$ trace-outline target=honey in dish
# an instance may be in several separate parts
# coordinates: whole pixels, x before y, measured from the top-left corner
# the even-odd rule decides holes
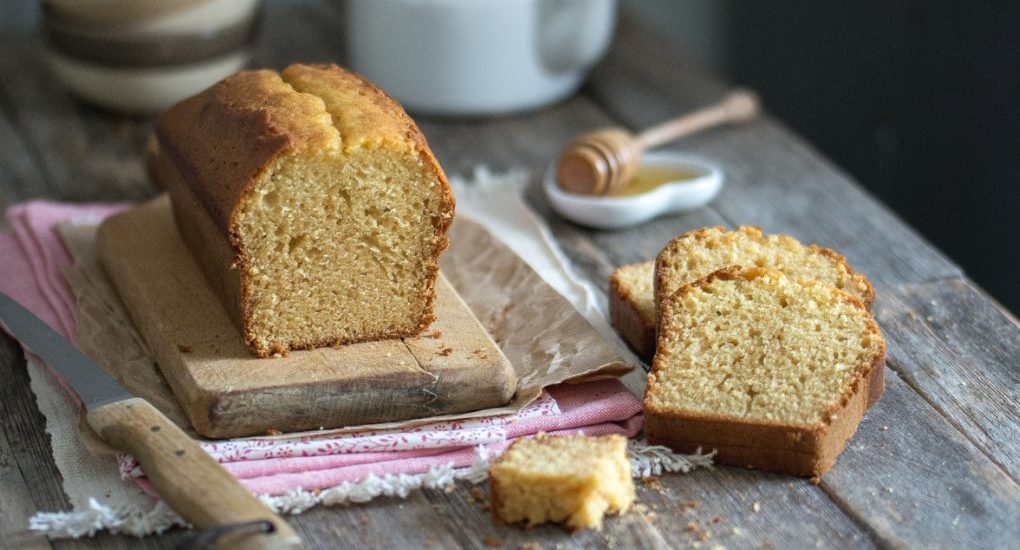
[[[701,176],[699,172],[693,170],[673,167],[669,168],[649,166],[640,168],[635,175],[616,196],[633,196],[648,192],[666,183],[691,180]]]

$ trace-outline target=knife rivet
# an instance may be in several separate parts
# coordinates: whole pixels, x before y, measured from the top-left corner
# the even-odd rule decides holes
[[[185,455],[185,451],[183,449],[179,449],[175,451],[175,455],[179,457],[183,456]]]
[[[153,432],[158,432],[162,429],[158,426],[153,426],[149,429]]]

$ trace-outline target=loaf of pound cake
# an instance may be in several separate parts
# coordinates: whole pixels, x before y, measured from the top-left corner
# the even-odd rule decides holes
[[[492,512],[495,517],[509,523],[526,522],[529,527],[546,522],[560,522],[573,529],[600,528],[605,513],[625,513],[636,497],[627,451],[627,438],[621,435],[595,437],[582,435],[554,436],[540,433],[536,437],[516,440],[490,467],[490,483],[492,499]]]
[[[612,322],[621,335],[643,359],[650,361],[655,351],[656,299],[654,295],[657,286],[661,295],[669,295],[682,286],[722,268],[734,265],[775,268],[797,279],[813,279],[827,282],[850,293],[869,307],[874,298],[874,289],[866,277],[854,271],[843,257],[835,251],[814,245],[803,245],[792,237],[780,234],[764,235],[758,227],[743,226],[733,231],[727,231],[721,227],[703,228],[688,232],[673,239],[659,254],[656,260],[620,266],[610,277],[609,311]]]
[[[699,448],[717,450],[716,462],[797,475],[817,476],[829,469],[854,433],[866,409],[879,399],[884,387],[885,342],[874,320],[857,297],[826,282],[796,279],[774,269],[727,267],[681,287],[661,303],[656,350],[645,398],[645,430],[649,440],[687,453]]]
[[[280,71],[258,70],[238,73],[165,111],[155,122],[156,140],[148,165],[158,183],[169,191],[180,233],[225,307],[235,319],[251,352],[261,358],[300,349],[419,334],[432,322],[439,254],[448,246],[446,233],[454,217],[454,199],[446,178],[417,126],[396,102],[366,80],[335,65],[298,65]]]

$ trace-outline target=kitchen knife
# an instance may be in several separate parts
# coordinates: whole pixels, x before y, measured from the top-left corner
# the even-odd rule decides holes
[[[270,522],[273,528],[254,533],[249,529],[229,532],[219,541],[218,547],[246,549],[301,549],[302,542],[293,529],[227,472],[194,441],[147,401],[133,395],[71,344],[56,333],[37,317],[4,293],[0,293],[0,319],[11,333],[59,374],[78,393],[86,408],[86,418],[90,426],[109,444],[134,456],[142,465],[149,480],[168,504],[198,529],[262,521]]]

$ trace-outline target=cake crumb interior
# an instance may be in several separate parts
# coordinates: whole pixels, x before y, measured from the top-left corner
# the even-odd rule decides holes
[[[297,92],[318,97],[339,133],[338,147],[306,150],[282,157],[255,183],[237,218],[243,256],[247,258],[250,289],[248,310],[256,347],[271,349],[293,341],[299,345],[321,345],[333,341],[353,341],[377,338],[397,333],[412,334],[429,322],[430,273],[438,269],[433,254],[445,246],[442,217],[453,212],[442,212],[444,193],[434,171],[408,142],[381,144],[386,129],[368,128],[350,117],[366,116],[348,105],[363,103],[349,93],[330,88],[329,83],[289,69],[282,76]]]
[[[635,493],[626,452],[627,439],[619,435],[599,437],[575,436],[540,436],[517,442],[495,462],[490,472],[498,494],[495,512],[506,522],[528,521],[529,526],[547,521],[562,522],[575,528],[600,527],[604,513],[624,513],[633,502]]]

